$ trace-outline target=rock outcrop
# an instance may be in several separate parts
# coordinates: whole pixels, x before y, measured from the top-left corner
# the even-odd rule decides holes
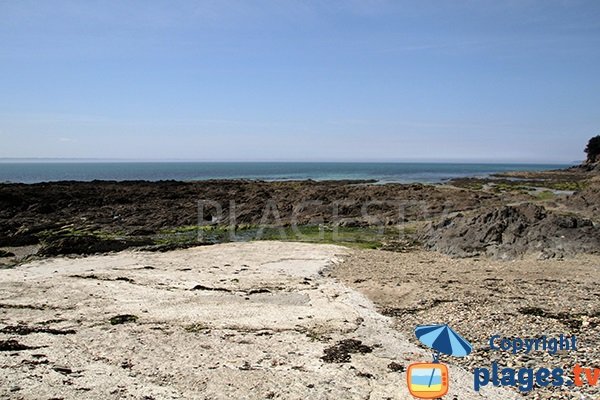
[[[470,216],[459,214],[453,217],[444,219],[440,222],[430,224],[420,238],[426,248],[443,252],[455,257],[489,256],[493,258],[508,259],[529,255],[545,258],[572,256],[581,253],[595,253],[600,251],[600,230],[591,220],[570,215],[563,215],[547,210],[542,206],[527,203],[517,206],[506,206],[484,210]]]
[[[564,202],[568,208],[572,209],[592,219],[596,220],[600,219],[600,178],[593,178],[591,181],[589,186],[585,189],[577,192],[567,198]]]

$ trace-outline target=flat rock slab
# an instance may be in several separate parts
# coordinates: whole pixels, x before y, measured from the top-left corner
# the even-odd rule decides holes
[[[392,326],[390,319],[379,314],[366,298],[331,278],[324,277],[320,271],[342,260],[349,250],[339,246],[276,242],[222,244],[163,253],[127,252],[82,258],[57,258],[38,261],[0,272],[0,342],[5,341],[14,350],[0,351],[0,398],[39,399],[258,399],[271,398],[294,399],[412,399],[406,388],[406,373],[398,370],[414,361],[428,361],[431,354],[416,347]],[[476,394],[472,388],[472,375],[452,364],[449,399],[512,399],[515,395],[510,391],[489,390]]]

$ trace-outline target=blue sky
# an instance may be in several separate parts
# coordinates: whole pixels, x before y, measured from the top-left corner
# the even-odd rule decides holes
[[[588,138],[600,133],[600,1],[509,0],[453,1],[287,1],[283,0],[247,1],[32,1],[0,0],[0,157],[54,157],[217,160],[354,160],[358,161],[423,160],[566,162],[583,159],[582,150]]]

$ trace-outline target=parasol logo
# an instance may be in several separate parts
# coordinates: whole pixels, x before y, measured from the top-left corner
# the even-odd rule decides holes
[[[441,397],[447,394],[449,387],[449,372],[447,366],[439,362],[439,354],[441,353],[458,357],[463,357],[469,354],[472,350],[471,344],[447,325],[424,325],[416,327],[415,333],[420,342],[433,350],[433,362],[428,362],[414,363],[409,366],[407,372],[407,382],[409,391],[414,397],[422,399],[432,399]]]

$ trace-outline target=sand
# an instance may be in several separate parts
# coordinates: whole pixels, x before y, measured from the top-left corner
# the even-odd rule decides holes
[[[351,253],[331,271],[331,276],[366,295],[377,305],[379,311],[394,318],[394,327],[411,339],[413,327],[419,324],[447,323],[470,340],[476,350],[467,358],[451,360],[471,371],[477,367],[489,367],[494,359],[502,366],[534,368],[572,367],[576,364],[586,367],[599,368],[600,361],[600,255],[580,255],[567,259],[540,260],[533,257],[507,261],[480,258],[458,259],[431,251],[416,251],[404,254],[374,250],[364,250]],[[489,351],[489,338],[497,334],[504,337],[534,338],[544,336],[553,337],[577,335],[577,352],[565,351],[552,355],[542,351],[514,355],[505,352]],[[527,394],[527,399],[600,399],[600,386],[578,388],[536,388]]]
[[[429,361],[430,355],[394,326],[395,319],[381,315],[367,297],[327,274],[353,252],[340,246],[274,242],[252,242],[224,244],[158,253],[131,251],[80,258],[57,258],[40,260],[2,271],[0,280],[0,341],[13,340],[31,349],[0,352],[0,398],[13,399],[295,399],[409,399],[405,373],[388,368],[392,362],[405,366],[414,361]],[[514,392],[500,389],[482,391],[479,396],[472,389],[472,374],[450,361],[450,399],[516,399]],[[349,363],[324,362],[325,351],[348,339],[355,339],[365,353],[346,354]],[[131,315],[129,322],[112,324],[111,317]]]

